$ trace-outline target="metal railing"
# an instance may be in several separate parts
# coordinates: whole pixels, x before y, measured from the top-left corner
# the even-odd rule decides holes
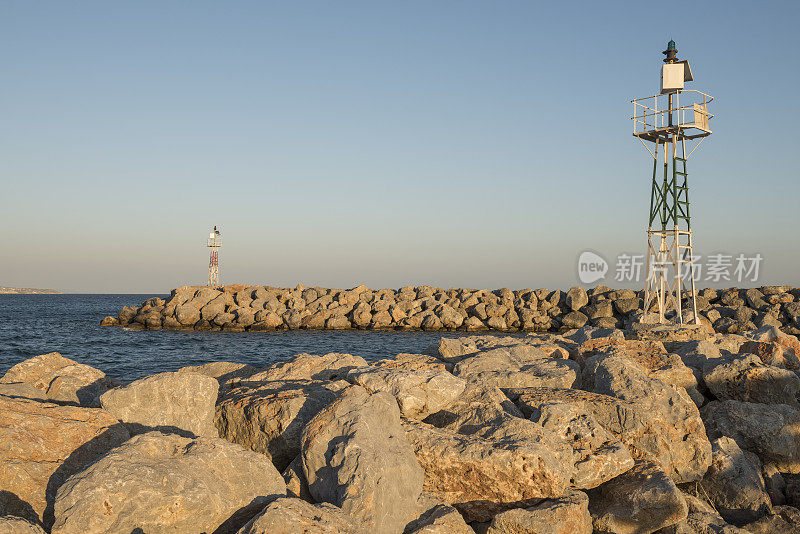
[[[686,129],[694,128],[710,134],[709,120],[715,115],[708,113],[708,104],[715,99],[709,95],[697,90],[682,90],[669,94],[661,94],[632,100],[634,107],[634,113],[632,119],[634,127],[634,135],[672,128]],[[670,94],[674,98],[670,107],[669,101]]]

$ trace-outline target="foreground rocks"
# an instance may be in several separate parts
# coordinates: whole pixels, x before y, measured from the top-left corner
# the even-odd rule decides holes
[[[233,531],[261,510],[271,497],[285,495],[285,486],[281,476],[267,458],[218,438],[193,439],[151,431],[135,437],[115,449],[85,470],[72,476],[59,488],[55,501],[55,516],[54,533],[109,533],[141,531],[146,532],[211,532],[216,530]]]
[[[294,288],[236,284],[214,289],[203,286],[184,286],[173,290],[168,299],[150,298],[140,305],[123,308],[118,315],[105,318],[102,325],[118,325],[135,329],[179,329],[251,331],[310,329],[373,329],[428,330],[556,332],[588,326],[610,329],[628,327],[642,314],[642,293],[599,286],[588,290],[576,286],[565,291],[540,288],[513,290],[505,288],[494,291],[458,288],[446,289],[424,286],[374,290],[361,286],[346,290],[298,285]],[[765,286],[760,288],[715,290],[705,289],[698,292],[697,306],[702,322],[720,333],[737,334],[763,327],[777,327],[785,334],[800,335],[800,289],[785,286]],[[772,358],[774,339],[753,340],[768,359]],[[800,369],[800,360],[793,359],[794,369]]]
[[[589,324],[560,334],[446,337],[424,354],[400,354],[371,362],[351,353],[300,354],[266,367],[216,361],[123,384],[56,354],[23,361],[6,374],[0,387],[0,528],[61,533],[170,532],[458,534],[483,533],[688,533],[798,532],[800,523],[800,409],[796,338],[771,326],[717,335],[703,329],[639,328],[626,331]],[[196,314],[218,324],[246,314],[226,311],[230,303],[246,308],[248,296],[202,290],[203,304],[182,303],[181,318]],[[62,376],[98,376],[104,385],[86,408],[79,395],[57,401],[51,385]],[[590,318],[612,319],[595,292],[567,294],[571,314],[594,305]],[[370,320],[364,302],[349,292],[336,306],[352,303],[361,325]],[[494,323],[514,318],[474,300],[469,304]],[[288,305],[302,328],[303,302],[315,295],[305,290]],[[250,296],[275,306],[272,297],[257,291]],[[448,325],[457,323],[456,308],[448,304]],[[402,310],[379,304],[376,308],[399,317]],[[614,303],[635,297],[618,293],[609,297]],[[514,302],[514,293],[502,291],[497,297]]]

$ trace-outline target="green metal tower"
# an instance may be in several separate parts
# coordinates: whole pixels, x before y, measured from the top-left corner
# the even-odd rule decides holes
[[[660,94],[634,100],[633,135],[639,139],[653,158],[653,169],[648,228],[648,248],[646,260],[647,277],[645,290],[643,322],[663,322],[671,321],[680,325],[689,320],[699,325],[699,317],[696,310],[695,269],[692,250],[692,237],[688,183],[687,159],[710,133],[708,105],[714,98],[700,91],[684,89],[684,82],[694,80],[687,60],[678,60],[675,42],[671,40],[663,53],[666,57],[662,66]],[[692,316],[686,318],[682,304],[684,297],[688,300]],[[692,145],[687,153],[687,142]]]

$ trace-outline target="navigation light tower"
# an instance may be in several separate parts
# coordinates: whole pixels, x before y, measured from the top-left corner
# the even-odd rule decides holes
[[[208,278],[207,286],[212,287],[219,287],[219,249],[222,245],[222,241],[221,232],[214,226],[213,230],[209,235],[206,246],[210,249],[210,254]]]
[[[648,229],[648,243],[643,320],[648,320],[648,311],[658,312],[658,322],[663,323],[670,320],[680,325],[685,322],[681,298],[686,297],[690,304],[695,324],[700,324],[695,301],[695,268],[693,261],[686,160],[710,133],[709,120],[713,117],[708,110],[708,104],[714,99],[710,95],[691,89],[684,89],[684,82],[694,81],[688,61],[677,59],[676,43],[670,39],[666,50],[662,52],[665,56],[661,70],[660,94],[634,100],[633,135],[639,139],[654,159]],[[690,289],[683,287],[683,279],[688,273]],[[691,147],[687,153],[687,141]]]

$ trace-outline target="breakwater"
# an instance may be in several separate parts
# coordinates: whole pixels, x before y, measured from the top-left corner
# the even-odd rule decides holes
[[[216,289],[203,286],[184,286],[172,291],[169,299],[149,298],[139,306],[126,306],[115,316],[106,317],[101,324],[123,326],[136,329],[170,329],[250,331],[313,329],[341,330],[348,329],[448,331],[560,332],[588,325],[601,328],[625,328],[641,319],[643,292],[599,286],[589,289],[574,287],[566,291],[545,289],[490,290],[409,286],[398,289],[370,289],[363,285],[349,289],[337,289],[299,286],[290,288],[236,284]],[[800,289],[788,286],[764,286],[759,288],[702,289],[698,292],[697,305],[701,321],[716,332],[734,334],[766,326],[774,326],[791,335],[800,334]],[[686,308],[685,317],[692,313]]]

